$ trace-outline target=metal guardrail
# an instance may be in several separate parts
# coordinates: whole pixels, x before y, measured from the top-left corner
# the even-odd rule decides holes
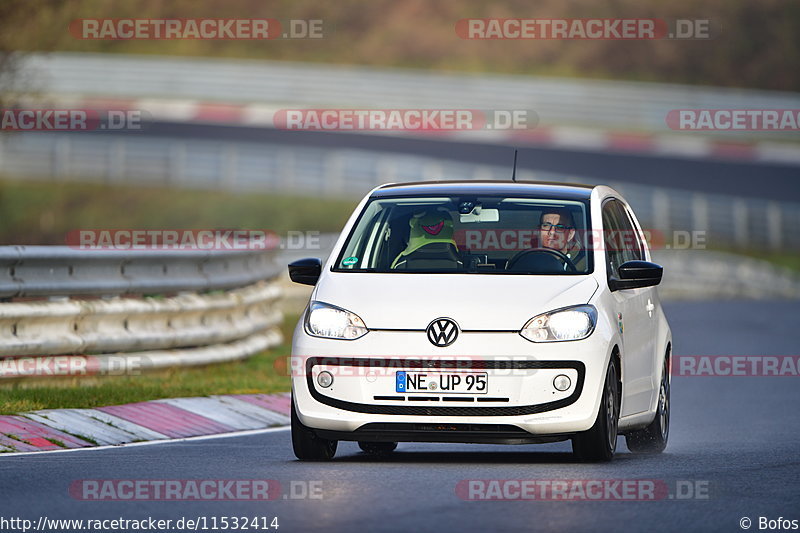
[[[0,357],[13,357],[0,360],[0,378],[38,377],[65,374],[53,373],[52,356],[68,356],[66,375],[79,375],[83,373],[125,372],[173,366],[201,365],[244,358],[282,342],[279,326],[283,317],[277,305],[281,294],[276,278],[283,270],[274,264],[272,251],[107,251],[79,250],[54,246],[0,247],[0,336]],[[30,300],[36,296],[48,299]]]
[[[680,300],[716,300],[744,299],[767,300],[800,300],[800,275],[790,269],[777,266],[759,259],[726,253],[707,250],[657,250],[653,252],[653,260],[664,267],[664,278],[659,287],[659,294],[663,299]]]
[[[278,287],[268,284],[259,284],[219,294],[184,294],[169,298],[117,298],[109,300],[79,300],[0,303],[0,323],[8,327],[0,328],[0,355],[100,354],[127,351],[155,350],[202,346],[239,340],[279,324],[281,315],[271,307],[280,295]]]
[[[59,180],[79,179],[85,181],[214,189],[236,192],[285,192],[332,196],[360,196],[381,183],[441,179],[508,179],[508,167],[480,165],[430,157],[371,151],[246,142],[218,142],[194,139],[164,138],[150,139],[133,136],[101,136],[48,133],[19,133],[5,138],[0,135],[0,166],[6,174],[20,178],[32,177]],[[621,191],[636,210],[644,227],[669,234],[671,246],[683,246],[684,242],[672,242],[673,232],[705,232],[706,244],[714,246],[771,249],[800,249],[800,207],[797,203],[772,201],[612,182],[612,186]],[[554,173],[519,170],[519,179],[571,182],[583,182],[585,178]],[[0,272],[0,290],[3,286],[3,276]]]
[[[169,251],[142,250],[136,251],[75,249],[64,246],[0,246],[0,298],[35,296],[46,296],[148,294],[174,293],[184,291],[204,291],[245,286],[276,275],[279,271],[270,254],[259,250],[226,251],[173,250]]]
[[[79,96],[195,99],[207,101],[267,104],[281,106],[496,108],[536,109],[544,123],[593,125],[605,129],[618,128],[668,132],[664,119],[668,110],[684,108],[800,108],[800,94],[645,83],[489,75],[446,74],[417,71],[275,62],[96,54],[61,53],[26,55],[25,75],[46,93]],[[0,138],[0,168],[8,176],[92,180],[113,183],[151,184],[241,191],[281,191],[330,195],[358,195],[383,182],[428,179],[507,178],[507,168],[469,165],[443,159],[356,150],[329,149],[247,142],[220,142],[192,139],[41,133],[22,133]],[[800,248],[800,205],[681,191],[611,183],[625,192],[649,228],[661,231],[708,231],[708,239],[717,245],[776,249]],[[583,181],[580,177],[528,171],[525,178],[558,181]],[[696,138],[689,134],[680,140],[691,144]]]
[[[544,125],[579,125],[609,130],[622,129],[652,132],[669,132],[665,119],[669,111],[675,109],[800,109],[800,94],[796,93],[637,82],[567,79],[536,76],[440,73],[426,71],[268,61],[72,53],[26,55],[22,71],[31,85],[49,94],[109,97],[164,98],[306,107],[323,106],[358,108],[534,109]],[[796,139],[793,132],[767,134],[760,132],[758,138]],[[754,136],[746,132],[722,132],[726,138]]]

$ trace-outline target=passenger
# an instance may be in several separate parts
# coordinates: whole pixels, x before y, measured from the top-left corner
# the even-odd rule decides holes
[[[440,209],[432,209],[411,217],[409,224],[409,237],[407,246],[396,258],[391,265],[391,269],[444,269],[449,270],[459,268],[461,264],[456,243],[453,236],[454,232],[452,217],[448,212]]]

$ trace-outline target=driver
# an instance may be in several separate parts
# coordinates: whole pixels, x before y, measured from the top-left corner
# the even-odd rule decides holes
[[[567,208],[545,208],[541,216],[538,229],[539,243],[542,248],[552,249],[562,253],[570,259],[579,272],[586,270],[586,253],[578,241],[574,239],[576,231],[572,215]]]

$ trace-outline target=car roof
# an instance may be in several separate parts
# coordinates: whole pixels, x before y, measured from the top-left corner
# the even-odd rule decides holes
[[[370,196],[380,198],[425,195],[493,195],[531,196],[556,199],[573,200],[589,200],[595,185],[571,184],[552,182],[477,180],[464,180],[462,181],[432,181],[396,183],[384,185],[374,190]]]

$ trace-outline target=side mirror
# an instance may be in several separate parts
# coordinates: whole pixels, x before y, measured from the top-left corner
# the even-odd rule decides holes
[[[619,278],[611,277],[608,282],[611,291],[646,287],[658,285],[661,281],[663,273],[663,268],[659,265],[651,262],[634,260],[623,263],[619,268]]]
[[[294,282],[309,285],[315,285],[321,275],[322,265],[319,258],[304,258],[293,262],[288,265],[290,279]]]

